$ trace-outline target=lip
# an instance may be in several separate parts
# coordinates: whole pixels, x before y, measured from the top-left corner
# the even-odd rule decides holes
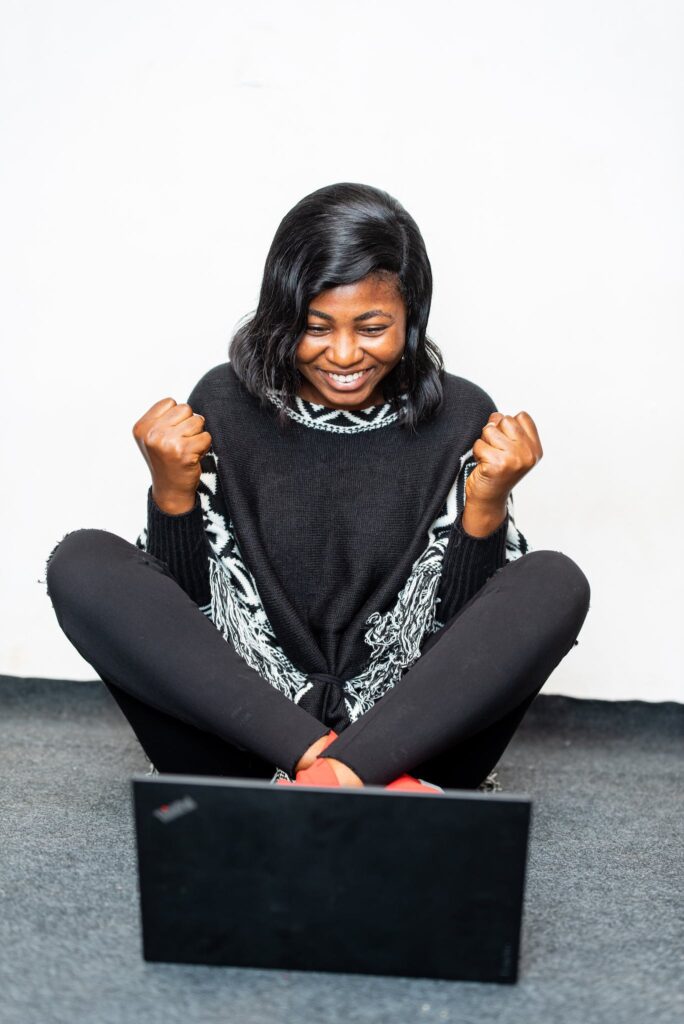
[[[373,371],[373,368],[367,368],[362,371],[363,376],[355,380],[348,384],[344,384],[333,379],[330,375],[328,371],[318,368],[319,371],[329,387],[333,390],[344,392],[351,392],[359,390],[363,387]]]

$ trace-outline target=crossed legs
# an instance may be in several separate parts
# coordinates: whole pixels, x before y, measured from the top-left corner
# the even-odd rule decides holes
[[[559,662],[573,646],[589,609],[590,589],[586,576],[573,560],[557,550],[532,551],[498,570],[440,631],[429,638],[419,659],[384,697],[348,728],[320,755],[344,761],[365,783],[386,784],[405,771],[448,788],[474,788],[485,779],[500,757],[532,701]]]
[[[241,659],[168,572],[166,565],[118,536],[103,530],[84,529],[68,534],[52,552],[47,571],[48,592],[62,630],[107,685],[151,761],[162,772],[271,778],[276,764],[294,775],[294,766],[309,745],[329,731],[324,724],[274,688]],[[368,784],[385,784],[406,771],[448,788],[475,788],[497,762],[528,707],[557,664],[573,646],[589,607],[589,584],[576,563],[558,551],[532,552],[500,569],[448,623],[427,641],[420,659],[372,709],[345,730],[323,753],[346,763]]]

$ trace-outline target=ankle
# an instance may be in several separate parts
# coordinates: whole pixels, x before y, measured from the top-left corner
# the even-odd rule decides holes
[[[295,772],[307,769],[313,764],[319,754],[329,745],[330,739],[330,731],[313,743],[300,758],[295,767]]]
[[[331,757],[324,758],[331,766],[341,786],[363,787],[364,783],[360,778],[349,766],[338,760]]]

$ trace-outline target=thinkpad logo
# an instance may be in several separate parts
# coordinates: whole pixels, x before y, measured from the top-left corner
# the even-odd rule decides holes
[[[158,818],[161,822],[167,823],[179,817],[196,809],[198,805],[189,795],[168,804],[164,804],[153,811],[154,816]]]

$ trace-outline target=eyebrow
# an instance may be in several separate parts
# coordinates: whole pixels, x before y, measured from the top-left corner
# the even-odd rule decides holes
[[[392,314],[379,309],[375,310],[369,310],[355,317],[353,321],[364,321],[372,318],[376,316],[382,316],[392,318]],[[310,315],[319,317],[333,322],[335,318],[331,315],[315,309],[313,308],[309,308],[308,313]]]

